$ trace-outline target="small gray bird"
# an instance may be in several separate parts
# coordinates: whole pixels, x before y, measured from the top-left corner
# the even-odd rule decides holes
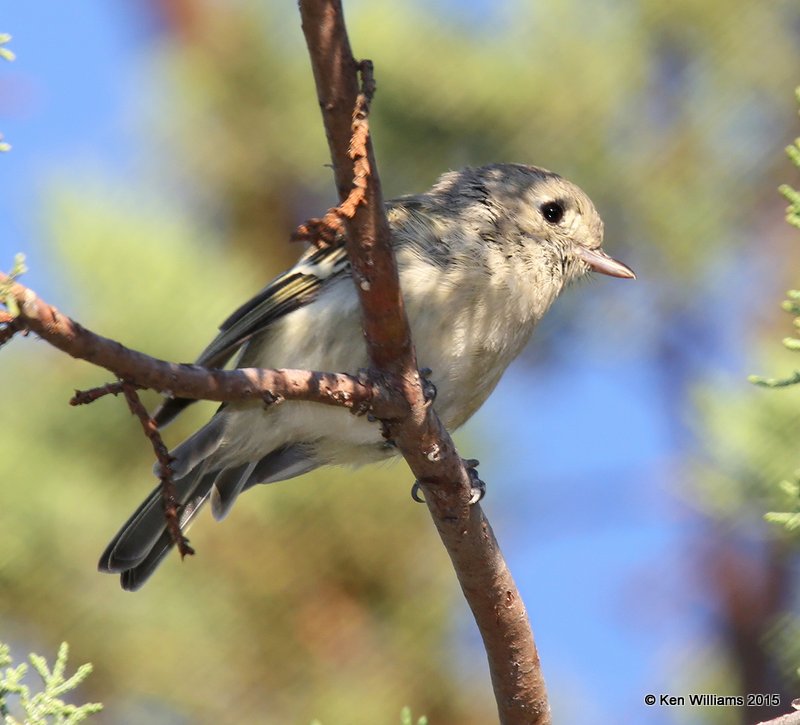
[[[419,364],[433,371],[430,378],[437,390],[434,408],[450,431],[465,423],[490,395],[508,365],[520,354],[536,325],[564,287],[592,270],[615,277],[634,278],[632,270],[602,251],[603,222],[583,190],[553,172],[517,164],[498,164],[445,173],[428,192],[386,203],[402,289]],[[382,439],[378,425],[342,410],[305,402],[290,402],[266,408],[259,401],[224,403],[208,423],[171,453],[182,528],[186,528],[209,499],[214,518],[223,519],[240,493],[257,484],[289,479],[328,464],[358,465],[385,459],[398,451]],[[223,367],[238,350],[238,367],[292,368],[354,373],[369,364],[362,334],[360,308],[344,248],[309,249],[291,269],[279,276],[222,323],[219,333],[196,361],[207,367]],[[118,532],[100,559],[99,571],[121,574],[122,588],[135,591],[147,580],[173,545],[165,524],[160,489],[156,488]],[[154,416],[159,426],[167,423],[192,401],[168,398]]]

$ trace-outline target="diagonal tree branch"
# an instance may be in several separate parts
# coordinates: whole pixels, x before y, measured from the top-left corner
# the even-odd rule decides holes
[[[485,643],[501,723],[550,723],[550,714],[542,671],[524,606],[489,524],[478,505],[470,506],[471,479],[449,435],[425,399],[403,304],[371,141],[367,136],[363,151],[363,163],[358,169],[359,152],[350,145],[358,130],[366,125],[366,116],[357,113],[368,90],[359,91],[357,69],[365,67],[355,61],[349,44],[340,0],[299,0],[299,6],[333,164],[340,202],[348,197],[353,178],[365,177],[364,201],[346,221],[348,253],[361,303],[365,336],[372,364],[388,376],[391,385],[402,391],[410,406],[410,414],[401,420],[389,421],[386,426],[425,491],[425,499]]]
[[[800,725],[800,711],[796,711],[782,715],[774,719],[758,723],[758,725]],[[792,704],[800,707],[800,700],[795,700]]]
[[[231,370],[209,369],[196,365],[167,362],[126,347],[118,342],[92,332],[41,299],[34,291],[0,272],[1,303],[8,304],[11,298],[18,315],[0,317],[0,340],[5,328],[15,331],[31,331],[53,346],[75,358],[81,359],[106,369],[120,379],[132,381],[138,386],[181,397],[214,401],[261,400],[268,404],[277,404],[285,400],[303,400],[346,408],[357,414],[371,413],[380,418],[391,418],[403,416],[409,406],[378,377],[364,370],[357,375],[286,369],[280,370],[245,368]],[[70,402],[74,405],[86,404],[105,394],[120,392],[112,385],[107,388],[76,394]]]

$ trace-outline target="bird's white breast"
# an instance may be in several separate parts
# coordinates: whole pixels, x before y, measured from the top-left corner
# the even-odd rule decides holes
[[[462,425],[487,398],[512,360],[520,353],[537,322],[559,290],[553,286],[552,296],[532,295],[530,285],[536,286],[537,279],[516,276],[501,249],[477,244],[465,247],[470,257],[453,264],[440,265],[419,259],[419,250],[409,246],[397,250],[402,289],[420,367],[432,369],[431,380],[437,389],[435,408],[449,430]],[[386,456],[378,425],[346,411],[317,404],[291,402],[267,408],[254,404],[232,406],[220,456],[232,441],[239,461],[244,452],[251,456],[291,442],[318,440],[320,455],[338,462],[360,463]],[[291,368],[353,373],[369,365],[361,324],[360,306],[351,278],[336,278],[318,299],[277,321],[267,332],[258,364],[264,367]]]

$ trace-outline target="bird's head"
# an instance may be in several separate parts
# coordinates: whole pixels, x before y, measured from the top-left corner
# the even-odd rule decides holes
[[[620,278],[635,279],[635,273],[625,264],[609,256],[603,249],[603,222],[589,197],[576,185],[556,174],[540,168],[516,164],[500,164],[487,168],[486,184],[491,194],[506,210],[510,219],[525,238],[538,241],[553,249],[561,263],[562,281],[567,282],[592,271]]]

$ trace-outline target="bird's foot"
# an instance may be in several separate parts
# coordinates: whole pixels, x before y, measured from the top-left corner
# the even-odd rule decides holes
[[[463,459],[463,463],[470,478],[471,488],[471,493],[469,505],[473,505],[479,502],[484,498],[486,491],[486,484],[478,476],[477,467],[480,462],[476,459]],[[414,501],[418,503],[426,503],[422,494],[422,486],[418,480],[414,482],[411,491],[411,496]]]
[[[473,505],[481,501],[484,497],[486,493],[486,483],[479,478],[477,468],[480,462],[476,459],[462,459],[464,465],[470,478],[471,486],[471,497],[469,503]]]
[[[425,401],[428,406],[432,404],[435,400],[437,395],[437,389],[434,383],[428,378],[432,373],[431,368],[421,368],[419,371],[421,387]]]

